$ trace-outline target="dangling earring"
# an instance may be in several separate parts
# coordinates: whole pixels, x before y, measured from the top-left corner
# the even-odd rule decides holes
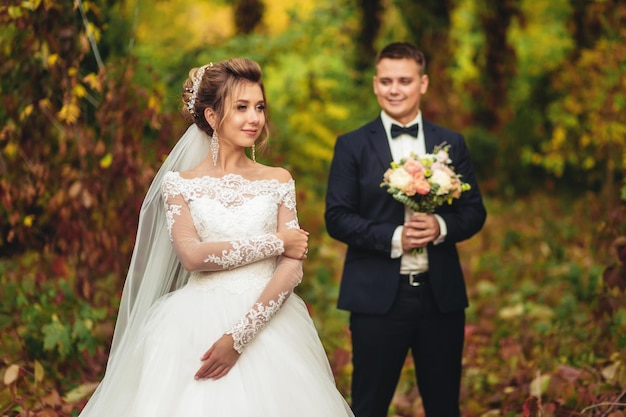
[[[217,164],[217,161],[219,149],[219,143],[217,133],[215,129],[211,137],[210,145],[210,149],[212,154],[212,158],[214,166],[218,165]]]
[[[255,146],[254,142],[251,148],[252,159],[254,163],[256,163]]]

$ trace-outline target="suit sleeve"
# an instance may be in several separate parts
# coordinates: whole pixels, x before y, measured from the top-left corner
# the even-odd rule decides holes
[[[469,150],[461,134],[455,133],[454,140],[451,141],[450,156],[455,172],[461,175],[462,180],[470,184],[471,189],[462,193],[460,198],[454,201],[452,205],[445,205],[440,207],[436,211],[445,221],[447,229],[446,243],[456,243],[468,239],[482,229],[486,219],[486,210],[482,198],[474,171]]]
[[[369,152],[355,144],[357,138],[353,136],[342,136],[337,139],[329,173],[326,200],[325,222],[330,236],[352,247],[357,247],[364,250],[377,252],[382,255],[390,256],[392,238],[395,230],[403,221],[403,206],[399,203],[395,203],[380,186],[383,176],[383,172],[378,163],[369,165],[370,161],[375,160]],[[391,209],[397,215],[390,214]]]

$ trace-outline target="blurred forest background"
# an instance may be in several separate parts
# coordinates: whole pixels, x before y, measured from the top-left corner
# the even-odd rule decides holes
[[[323,221],[324,191],[335,137],[377,116],[378,108],[371,89],[375,52],[388,41],[412,40],[426,52],[431,83],[422,109],[428,119],[466,134],[489,213],[484,231],[460,246],[470,294],[462,394],[463,416],[625,416],[626,404],[626,190],[624,183],[626,148],[626,1],[614,0],[211,0],[196,2],[181,0],[3,0],[0,8],[0,332],[0,416],[76,416],[102,376],[143,196],[165,155],[186,128],[179,113],[181,86],[190,68],[238,55],[252,58],[263,66],[272,127],[271,149],[259,158],[263,163],[286,166],[296,178],[301,225],[311,232],[309,259],[305,262],[305,280],[297,291],[308,304],[326,348],[339,387],[349,401],[350,351],[346,313],[334,308],[344,247],[327,236]],[[408,360],[389,415],[408,417],[424,415]]]

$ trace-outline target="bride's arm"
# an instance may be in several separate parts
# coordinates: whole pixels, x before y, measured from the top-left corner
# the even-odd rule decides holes
[[[285,301],[292,293],[294,289],[301,281],[303,275],[302,266],[302,260],[281,256],[274,274],[255,303],[245,316],[226,333],[232,335],[234,342],[234,348],[237,352],[241,353],[245,347],[266,324],[279,310]],[[293,185],[286,194],[278,212],[278,231],[289,229],[299,229],[297,218],[295,198],[295,189]],[[304,256],[306,245],[301,251]]]
[[[174,249],[183,267],[189,271],[213,271],[229,269],[248,264],[266,258],[283,254],[287,256],[297,257],[301,255],[300,248],[302,241],[306,242],[306,232],[299,230],[287,230],[264,234],[259,236],[228,241],[214,242],[203,242],[200,238],[194,225],[189,207],[178,187],[174,176],[165,176],[162,188],[162,195],[165,206],[168,230]]]
[[[225,334],[213,344],[201,358],[202,364],[195,376],[196,379],[218,379],[227,374],[234,365],[247,344],[256,336],[275,315],[302,279],[302,260],[281,256],[274,274],[250,310]],[[278,213],[278,231],[299,229],[296,212],[295,199],[295,190],[292,186],[283,200]],[[301,248],[301,252],[304,256],[306,251],[306,245]]]

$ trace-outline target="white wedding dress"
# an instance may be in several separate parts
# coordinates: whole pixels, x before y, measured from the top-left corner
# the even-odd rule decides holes
[[[183,265],[193,271],[186,285],[159,299],[150,310],[132,354],[116,359],[115,368],[123,370],[106,376],[80,417],[338,417],[354,415],[337,389],[324,349],[304,302],[292,291],[301,278],[301,262],[281,256],[283,243],[273,235],[277,230],[298,227],[295,203],[295,188],[293,180],[283,183],[276,180],[248,180],[232,173],[222,178],[202,177],[188,179],[169,171],[164,177],[162,189],[170,237]],[[194,380],[194,375],[201,365],[200,357],[225,333],[232,334],[241,355],[228,374],[219,380]]]

